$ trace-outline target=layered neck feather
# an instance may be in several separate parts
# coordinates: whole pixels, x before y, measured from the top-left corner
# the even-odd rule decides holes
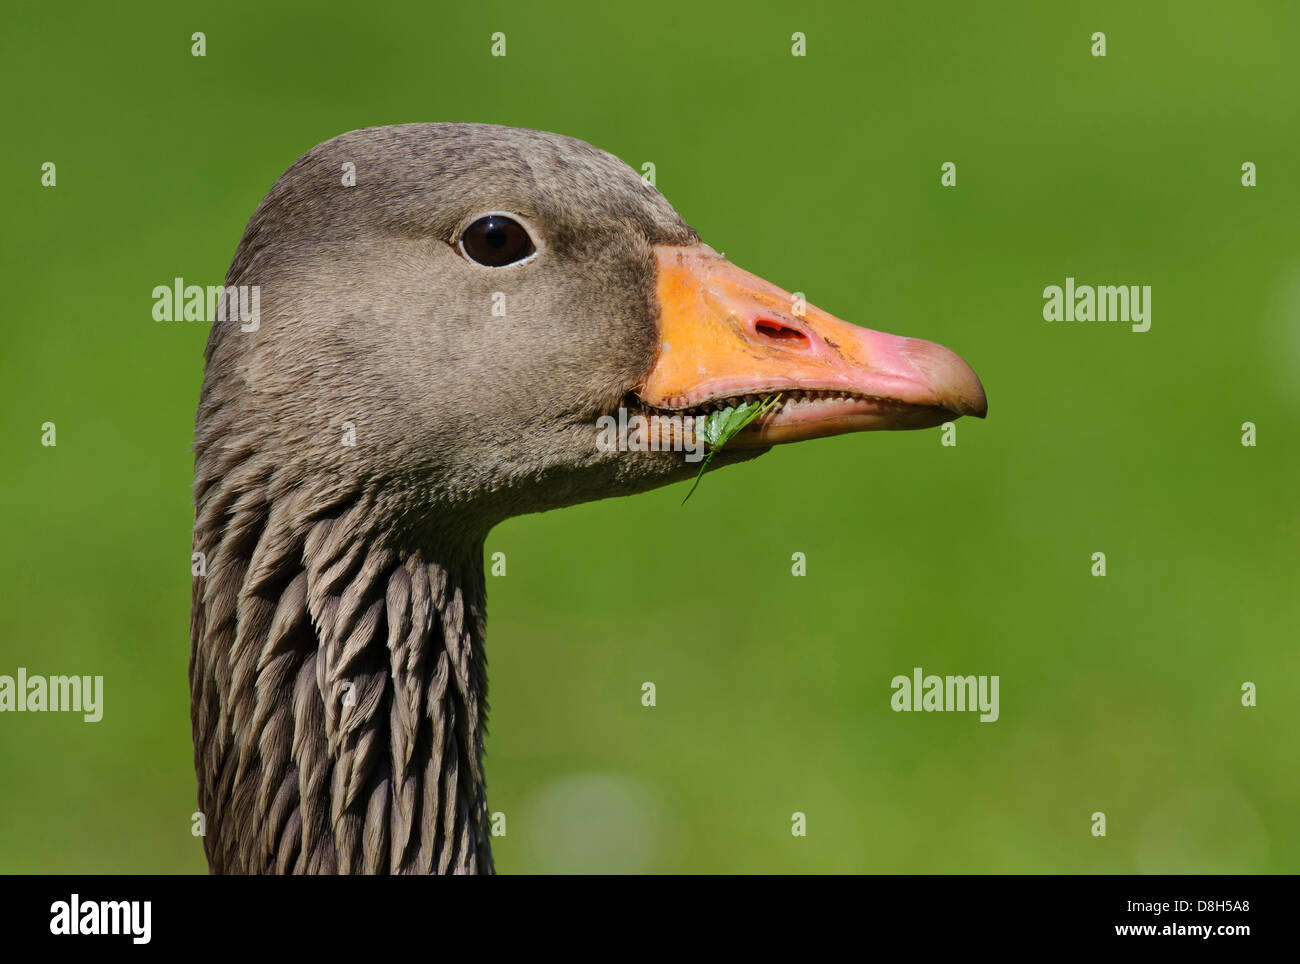
[[[219,470],[220,452],[200,452],[197,464],[194,552],[202,553],[206,574],[195,576],[191,626],[192,721],[200,808],[206,820],[205,847],[213,873],[432,873],[492,871],[482,761],[486,706],[485,603],[481,539],[461,551],[433,551],[395,538],[391,508],[375,493],[343,487],[287,487],[272,468],[254,469],[250,459]]]

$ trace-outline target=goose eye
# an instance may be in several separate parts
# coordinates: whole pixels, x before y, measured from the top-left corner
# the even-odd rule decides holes
[[[503,215],[493,214],[479,218],[467,227],[461,237],[461,247],[466,256],[477,263],[491,267],[500,267],[520,261],[534,253],[536,249],[526,230],[516,221]]]

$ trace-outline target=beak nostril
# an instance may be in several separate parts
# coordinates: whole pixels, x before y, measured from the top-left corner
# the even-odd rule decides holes
[[[755,329],[757,334],[772,340],[789,343],[796,342],[808,342],[808,336],[802,331],[789,325],[770,319],[760,319],[755,322]]]

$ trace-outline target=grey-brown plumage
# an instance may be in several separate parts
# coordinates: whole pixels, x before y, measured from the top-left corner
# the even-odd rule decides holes
[[[691,243],[697,237],[660,195],[617,159],[582,142],[541,132],[463,124],[420,124],[347,133],[311,150],[276,182],[245,230],[225,283],[261,286],[261,325],[254,333],[220,322],[212,328],[196,428],[194,549],[208,560],[193,589],[191,674],[193,731],[206,850],[212,872],[490,872],[482,759],[486,700],[482,547],[489,528],[509,516],[647,488],[691,474],[679,454],[598,452],[591,427],[645,376],[655,353],[652,243]],[[469,263],[454,247],[465,220],[487,211],[514,211],[535,231],[542,258],[496,272]],[[344,162],[356,165],[355,187],[341,184]],[[505,316],[493,315],[493,292],[504,294]]]

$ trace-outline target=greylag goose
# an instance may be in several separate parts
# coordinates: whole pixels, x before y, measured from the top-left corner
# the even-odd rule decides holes
[[[413,124],[349,132],[311,149],[277,180],[247,224],[225,285],[260,287],[258,324],[213,324],[196,421],[193,549],[202,565],[193,585],[190,671],[193,741],[206,855],[213,873],[492,873],[483,762],[486,704],[484,541],[503,519],[689,480],[699,467],[684,456],[694,416],[730,400],[779,396],[776,406],[716,453],[713,469],[759,455],[774,444],[858,430],[919,428],[987,410],[982,386],[968,364],[942,346],[849,325],[734,266],[703,243],[661,194],[618,159],[581,141],[545,132],[472,124]],[[663,417],[657,447],[598,445],[597,425],[620,412]]]

